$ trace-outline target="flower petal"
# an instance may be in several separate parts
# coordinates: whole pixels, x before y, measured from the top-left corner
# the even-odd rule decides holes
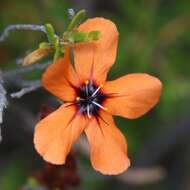
[[[81,115],[76,114],[76,108],[73,106],[68,106],[68,104],[66,104],[62,106],[57,110],[49,115],[38,123],[35,129],[34,140],[34,144],[37,151],[46,161],[55,164],[64,164],[65,162],[66,157],[70,150],[72,146],[72,145],[77,139],[84,129],[86,125],[86,119]]]
[[[74,51],[75,64],[76,70],[78,74],[82,80],[87,80],[90,78],[92,78],[99,82],[104,82],[106,78],[107,74],[107,73],[112,65],[114,64],[116,56],[117,50],[118,36],[118,32],[116,27],[114,23],[109,20],[102,18],[92,18],[94,19],[89,19],[85,22],[79,26],[78,31],[87,32],[96,31],[100,31],[101,35],[99,40],[97,41],[90,42],[86,43],[82,43],[75,46]]]
[[[76,97],[74,86],[78,86],[79,82],[78,78],[71,64],[70,63],[70,56],[69,49],[67,49],[66,48],[65,53],[63,58],[59,58],[57,61],[49,66],[46,71],[43,75],[42,79],[43,85],[46,89],[59,98],[65,101],[73,101]]]
[[[107,82],[104,87],[104,89],[105,93],[110,94],[110,98],[106,99],[104,106],[108,108],[109,112],[113,114],[113,115],[117,115],[125,117],[131,119],[137,118],[141,116],[147,112],[153,107],[156,105],[159,100],[161,93],[162,88],[162,84],[159,79],[156,78],[147,74],[130,74],[110,82]]]
[[[130,166],[130,162],[127,156],[127,146],[125,138],[120,131],[116,127],[113,120],[112,116],[106,113],[101,113],[101,117],[104,118],[105,122],[101,119],[100,118],[94,119],[96,118],[92,119],[88,126],[85,130],[90,146],[91,150],[91,161],[94,168],[96,170],[104,174],[113,175],[119,174],[120,173],[124,171]]]

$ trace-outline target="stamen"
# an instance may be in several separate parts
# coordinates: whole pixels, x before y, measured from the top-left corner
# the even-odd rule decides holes
[[[81,98],[79,96],[75,98],[77,99],[75,100],[80,101]]]
[[[89,80],[86,80],[85,82],[86,86],[85,86],[87,97],[89,93],[88,91],[88,88]]]
[[[89,84],[89,80],[86,80],[85,83],[87,86]]]
[[[101,84],[94,92],[91,96],[94,97],[103,86],[103,84]]]
[[[102,91],[101,90],[102,86],[103,88],[103,84],[96,85],[92,80],[84,80],[80,87],[78,88],[76,92],[77,94],[76,98],[74,102],[75,103],[78,110],[85,115],[89,119],[93,117],[93,116],[97,116],[97,114],[101,109],[105,111],[108,110],[106,107],[102,106],[102,104],[104,101],[106,97]]]
[[[90,109],[89,105],[87,105],[87,114],[88,118],[91,118]]]
[[[107,107],[104,107],[98,103],[94,101],[92,101],[92,103],[105,111],[109,110],[108,109]]]
[[[83,100],[84,101],[86,99],[79,97],[77,97],[76,100],[79,101]]]

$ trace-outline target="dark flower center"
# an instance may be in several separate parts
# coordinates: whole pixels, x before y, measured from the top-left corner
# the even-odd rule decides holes
[[[85,83],[80,86],[77,90],[77,107],[80,113],[82,113],[88,116],[89,118],[94,115],[98,115],[99,110],[101,109],[105,110],[106,108],[102,106],[102,104],[104,101],[106,97],[106,96],[102,91],[102,85],[99,86],[97,85],[92,81],[86,81]]]

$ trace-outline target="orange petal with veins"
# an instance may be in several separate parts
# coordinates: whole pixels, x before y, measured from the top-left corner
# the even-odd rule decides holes
[[[91,121],[85,130],[90,146],[91,152],[90,156],[91,158],[92,165],[94,169],[104,174],[113,175],[115,175],[123,172],[128,169],[129,165],[130,167],[130,162],[127,156],[127,144],[125,138],[119,130],[115,125],[112,116],[107,113],[103,112],[102,111],[101,116],[104,120],[103,122],[103,120],[99,118],[95,119],[95,118],[91,120]]]
[[[110,94],[110,98],[107,98],[104,104],[104,106],[108,108],[109,112],[114,115],[118,115],[121,116],[131,119],[137,118],[143,115],[156,105],[158,102],[161,94],[162,88],[162,84],[159,79],[156,78],[147,74],[137,73],[139,74],[130,74],[117,79],[106,83],[104,86],[104,91],[106,94]]]
[[[60,107],[60,108],[49,115],[38,123],[35,129],[34,138],[34,144],[37,151],[43,158],[45,160],[53,164],[64,164],[66,159],[66,157],[70,151],[73,144],[78,138],[83,131],[86,125],[86,120],[83,115],[81,115],[76,113],[76,108],[73,106],[67,106],[70,104],[64,104],[64,105]]]
[[[80,83],[74,69],[70,63],[70,54],[69,49],[66,49],[65,52],[64,57],[60,58],[54,62],[54,63],[49,66],[43,75],[42,80],[43,86],[49,91],[56,96],[64,101],[71,101],[75,100],[76,96],[75,87],[77,87],[79,84]]]
[[[94,19],[89,19],[85,22],[79,26],[78,31],[83,32],[99,31],[101,33],[100,35],[100,39],[97,41],[88,42],[82,43],[79,44],[74,47],[74,57],[76,70],[78,74],[83,81],[88,80],[90,77],[100,83],[104,82],[107,76],[107,74],[109,70],[114,63],[116,58],[118,39],[118,33],[117,29],[115,25],[112,21],[102,18],[92,18]]]

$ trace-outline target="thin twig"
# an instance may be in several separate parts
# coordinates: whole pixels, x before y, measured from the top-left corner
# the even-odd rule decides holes
[[[42,86],[41,81],[37,80],[38,81],[30,81],[30,84],[29,82],[28,86],[25,87],[20,90],[20,91],[12,93],[9,95],[13,98],[20,98],[24,95],[31,92],[36,90],[40,88]]]
[[[3,85],[2,74],[1,70],[0,72],[0,124],[4,123],[3,122],[3,117],[4,109],[6,108],[7,104],[7,100],[6,95],[7,93]],[[0,142],[2,141],[1,128],[0,129]]]
[[[16,75],[20,75],[26,73],[31,72],[37,69],[39,70],[43,70],[47,68],[52,62],[51,61],[46,63],[40,64],[35,64],[27,66],[22,67],[12,70],[8,71],[4,71],[2,74],[2,78],[5,79],[3,80],[11,78]]]
[[[26,24],[18,24],[14,25],[8,25],[4,30],[1,36],[0,37],[0,42],[6,41],[5,40],[9,35],[12,30],[26,30],[39,31],[45,33],[46,33],[46,31],[44,25],[40,25]]]
[[[6,109],[7,103],[6,95],[7,93],[3,85],[2,73],[0,70],[0,125],[3,121],[3,112],[5,107]]]

